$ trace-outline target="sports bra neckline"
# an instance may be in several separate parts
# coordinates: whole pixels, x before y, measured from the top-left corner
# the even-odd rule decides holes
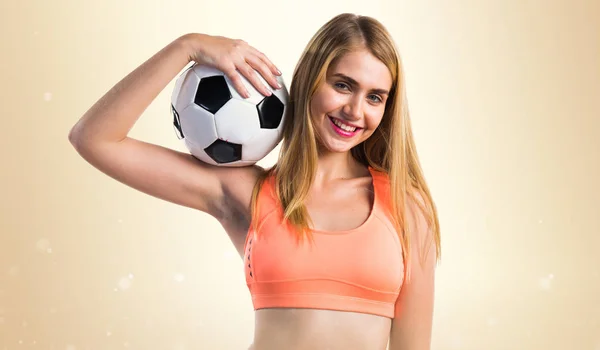
[[[318,234],[331,235],[342,235],[349,234],[362,231],[372,220],[378,207],[377,203],[379,199],[378,186],[378,181],[376,181],[376,177],[375,170],[371,166],[367,166],[371,177],[371,181],[373,188],[373,199],[371,207],[367,218],[358,226],[350,229],[342,230],[331,230],[315,229],[311,228],[310,232]]]

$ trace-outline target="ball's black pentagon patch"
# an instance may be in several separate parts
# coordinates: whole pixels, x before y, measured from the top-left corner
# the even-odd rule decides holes
[[[283,117],[284,109],[284,105],[277,96],[273,95],[264,98],[257,106],[259,117],[260,124],[261,128],[268,129],[276,129],[279,125]]]
[[[171,103],[171,108],[173,116],[173,123],[177,137],[180,140],[184,138],[183,132],[181,126],[179,115],[174,106]]]
[[[220,75],[202,78],[200,81],[195,96],[194,103],[214,114],[228,101],[232,98],[229,88],[224,76]]]
[[[216,162],[220,164],[233,162],[238,161],[242,159],[242,145],[218,139],[210,145],[203,150]]]

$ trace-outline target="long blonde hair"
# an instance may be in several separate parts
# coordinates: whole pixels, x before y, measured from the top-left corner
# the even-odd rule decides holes
[[[296,67],[291,84],[281,147],[277,163],[263,174],[254,188],[251,205],[254,227],[257,233],[258,216],[257,199],[262,184],[267,177],[273,175],[275,179],[276,194],[284,210],[284,220],[296,228],[297,238],[311,237],[310,228],[311,221],[304,203],[315,177],[317,167],[318,149],[310,111],[310,102],[318,87],[324,82],[328,68],[343,55],[358,48],[365,48],[386,65],[392,76],[393,83],[381,123],[369,138],[351,149],[352,156],[364,165],[385,173],[389,176],[392,213],[402,246],[404,261],[409,262],[411,242],[409,224],[405,221],[407,197],[419,192],[422,199],[416,201],[428,221],[436,249],[436,258],[440,258],[440,234],[437,212],[420,165],[411,129],[402,64],[393,40],[383,25],[371,17],[346,13],[335,16],[321,27],[308,43]]]

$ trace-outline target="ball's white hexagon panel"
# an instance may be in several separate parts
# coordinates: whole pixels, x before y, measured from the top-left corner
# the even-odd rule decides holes
[[[190,70],[194,67],[190,66],[182,72],[176,80],[175,83],[171,98],[171,103],[173,106],[177,106],[179,104],[177,103],[179,95],[183,89],[182,88],[188,74],[190,74]]]
[[[281,132],[276,129],[260,129],[254,136],[242,144],[243,154],[243,159],[250,161],[258,161],[265,157],[268,153],[272,151],[280,141]]]
[[[176,83],[176,85],[180,86],[183,88],[174,90],[172,98],[172,104],[179,113],[193,103],[199,82],[200,82],[200,78],[195,74],[193,70],[187,70],[185,74],[182,74]]]
[[[242,144],[254,136],[254,135],[260,128],[258,113],[255,106],[247,102],[235,99],[231,99],[215,114],[214,118],[218,137],[226,141]]]
[[[214,115],[200,107],[194,104],[191,104],[181,112],[179,114],[181,126],[184,138],[188,140],[193,144],[204,149],[218,138],[218,136],[214,121]]]
[[[217,69],[211,66],[200,65],[196,64],[192,68],[194,72],[200,79],[205,77],[216,76],[224,76],[224,73]]]

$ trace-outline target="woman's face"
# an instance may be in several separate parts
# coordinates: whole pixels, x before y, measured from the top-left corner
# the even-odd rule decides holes
[[[386,65],[364,48],[344,55],[334,64],[330,66],[324,82],[317,90],[311,101],[311,114],[317,135],[322,147],[331,152],[345,152],[364,141],[371,135],[381,122],[383,116],[388,95],[392,85],[392,77]]]

